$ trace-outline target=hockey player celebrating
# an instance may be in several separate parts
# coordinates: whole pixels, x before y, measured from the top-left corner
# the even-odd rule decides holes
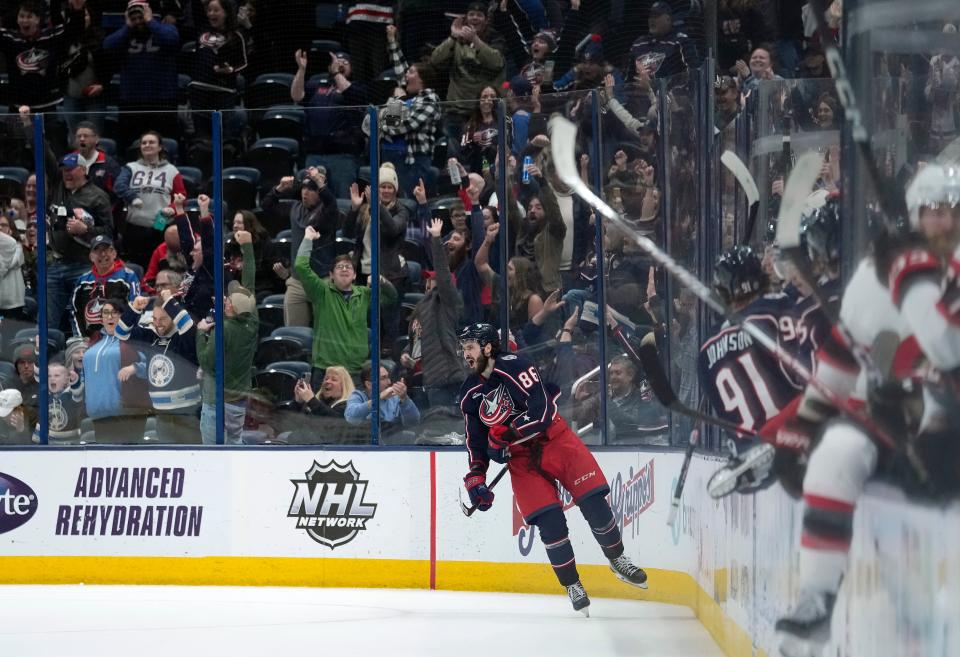
[[[737,424],[747,431],[755,432],[777,416],[802,391],[787,378],[783,365],[758,345],[737,325],[724,321],[701,347],[698,365],[702,384],[718,416]],[[795,330],[781,331],[781,325],[792,325],[792,300],[782,293],[767,294],[768,280],[763,270],[760,257],[749,246],[741,245],[728,250],[719,256],[714,267],[713,287],[731,309],[742,314],[744,321],[761,325],[770,336],[776,336],[781,343],[795,340]]]
[[[824,204],[813,209],[804,216],[801,225],[802,237],[814,274],[819,278],[816,282],[821,288],[818,296],[798,277],[794,281],[800,295],[794,310],[798,355],[803,363],[814,363],[813,356],[825,342],[830,333],[832,326],[829,316],[820,306],[820,297],[830,305],[838,306],[842,289],[840,277],[840,244],[839,193],[829,195]]]
[[[495,495],[486,485],[486,474],[490,460],[508,464],[514,496],[526,522],[537,526],[558,580],[566,589],[574,608],[588,616],[589,598],[579,578],[557,482],[569,492],[592,530],[615,575],[624,582],[645,589],[647,574],[625,555],[620,531],[606,497],[610,490],[605,477],[593,456],[558,412],[556,401],[560,394],[556,387],[545,383],[535,365],[522,355],[501,352],[499,333],[491,324],[470,324],[459,336],[463,356],[471,372],[460,390],[461,410],[465,419],[469,468],[463,482],[472,502],[481,512],[490,509]]]
[[[757,344],[741,326],[724,321],[701,347],[697,365],[702,387],[717,416],[739,426],[746,435],[759,433],[762,428],[774,435],[784,416],[783,412],[801,392],[778,360]],[[769,282],[759,257],[750,246],[740,245],[732,248],[720,255],[714,265],[713,289],[733,311],[742,314],[744,321],[758,326],[788,349],[795,350],[797,335],[793,320],[793,298],[781,293],[767,293]],[[740,452],[711,478],[707,490],[713,497],[721,497],[734,491],[751,492],[773,481],[769,477],[774,451],[769,444],[760,444]]]

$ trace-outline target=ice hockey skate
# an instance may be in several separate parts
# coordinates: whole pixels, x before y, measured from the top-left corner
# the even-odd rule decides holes
[[[764,443],[746,450],[743,454],[734,457],[725,465],[714,473],[708,482],[707,488],[710,496],[716,500],[734,492],[751,493],[766,487],[773,481],[770,472],[776,449],[770,444]]]
[[[803,592],[794,608],[785,616],[777,620],[775,627],[780,639],[780,653],[785,657],[819,657],[824,645],[829,639],[832,612],[836,595],[825,593],[815,593]]]
[[[569,598],[575,611],[580,611],[584,616],[589,617],[589,610],[590,600],[581,582],[578,581],[573,584],[566,587]]]
[[[643,589],[647,589],[647,575],[643,569],[633,564],[624,553],[617,558],[610,560],[610,568],[617,578],[626,583]]]

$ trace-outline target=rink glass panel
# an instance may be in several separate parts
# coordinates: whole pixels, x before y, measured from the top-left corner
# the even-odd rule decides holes
[[[25,123],[17,114],[1,114],[0,131],[3,146],[0,151],[0,225],[12,227],[0,229],[0,242],[3,246],[0,258],[5,274],[3,280],[4,294],[0,295],[0,378],[3,389],[20,389],[23,403],[0,421],[0,444],[8,445],[29,444],[38,416],[38,385],[34,378],[37,365],[34,347],[37,332],[38,290],[36,263],[38,255],[35,202],[37,185],[31,174],[34,170],[32,122]],[[24,287],[9,286],[7,280],[23,272]],[[27,247],[17,245],[20,236],[27,233],[32,236]],[[27,199],[31,209],[27,209]]]

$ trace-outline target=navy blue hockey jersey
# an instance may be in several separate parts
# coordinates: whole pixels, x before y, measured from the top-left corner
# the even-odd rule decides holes
[[[725,322],[714,331],[714,336],[706,341],[701,348],[698,360],[698,369],[702,387],[718,416],[735,423],[747,430],[756,431],[780,412],[803,388],[803,383],[793,377],[791,372],[738,326]],[[758,326],[788,351],[795,353],[797,336],[793,312],[794,300],[785,294],[768,294],[757,299],[741,312],[746,321]]]
[[[505,353],[496,357],[495,366],[489,378],[485,378],[477,374],[471,374],[462,385],[459,396],[466,427],[466,439],[470,469],[485,471],[489,462],[487,450],[489,428],[496,425],[505,425],[512,428],[522,439],[544,432],[558,416],[557,401],[561,393],[556,385],[544,382],[532,360],[519,354]]]
[[[797,338],[797,355],[801,362],[813,370],[815,363],[815,355],[818,350],[825,342],[832,330],[832,323],[812,294],[798,299],[795,304],[794,313]],[[827,304],[833,306],[834,311],[838,310],[843,289],[842,282],[838,279],[824,282],[821,287],[821,293]]]

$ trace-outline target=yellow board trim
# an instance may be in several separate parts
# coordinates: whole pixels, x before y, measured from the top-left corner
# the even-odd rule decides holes
[[[429,588],[430,561],[320,558],[225,557],[0,557],[0,584],[97,584],[287,586],[345,588]],[[647,569],[650,589],[636,589],[619,582],[606,566],[578,565],[578,570],[587,590],[595,597],[643,600],[689,606],[728,657],[754,657],[752,642],[748,634],[726,615],[718,602],[687,573],[660,569]],[[560,594],[554,574],[548,564],[471,562],[462,561],[436,563],[436,589],[443,590]],[[756,656],[767,657],[758,648]]]

